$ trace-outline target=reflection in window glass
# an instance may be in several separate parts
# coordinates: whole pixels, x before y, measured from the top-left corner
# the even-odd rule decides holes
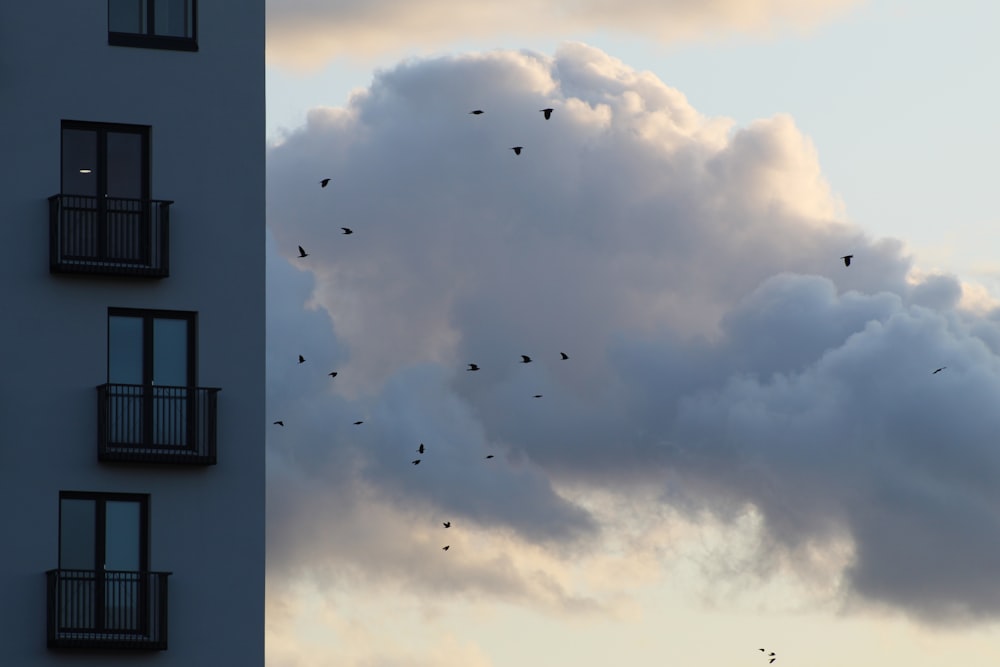
[[[159,386],[184,386],[188,384],[187,371],[188,349],[187,351],[188,321],[184,319],[156,318],[153,322],[153,370],[154,374],[153,383]]]
[[[142,317],[122,316],[110,316],[109,321],[109,353],[108,382],[114,384],[126,384],[139,385],[143,383],[143,321]]]
[[[190,0],[155,0],[155,34],[160,35],[180,37],[187,37],[192,36],[190,21]]]
[[[146,17],[145,8],[146,0],[109,0],[109,32],[140,33],[146,33]]]
[[[98,143],[96,130],[70,129],[63,128],[62,133],[62,194],[97,197],[97,149]]]
[[[62,498],[60,505],[60,554],[59,567],[63,569],[94,570],[95,566],[95,500]]]
[[[116,501],[108,500],[106,504],[105,560],[104,566],[107,570],[126,571],[136,571],[140,569],[140,503],[135,501]]]
[[[194,0],[109,0],[109,32],[183,38],[194,38]]]

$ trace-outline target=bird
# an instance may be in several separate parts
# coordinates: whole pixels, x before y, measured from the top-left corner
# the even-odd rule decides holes
[[[299,254],[299,258],[303,258],[309,256],[305,251],[301,245],[299,245],[298,248]]]
[[[450,528],[451,524],[451,522],[449,521],[446,521],[442,523],[445,528]]]
[[[546,108],[539,111],[544,114],[544,118],[547,120],[550,119],[553,109],[551,108]]]
[[[363,421],[362,421],[358,420],[360,421],[356,421],[352,424],[356,425],[360,425],[363,424]]]
[[[851,265],[851,261],[853,257],[853,255],[846,255],[841,257],[841,258],[844,262],[845,267],[849,267]]]
[[[319,182],[322,188],[326,188],[329,183],[331,179],[329,178],[324,178]]]
[[[303,355],[298,355],[298,363],[300,364],[304,363],[305,359],[304,359]]]
[[[469,367],[466,371],[476,371],[480,370],[480,368],[477,364],[473,363],[468,363]]]
[[[522,355],[524,354],[521,355],[522,361],[521,363],[529,363],[533,360],[527,355]]]
[[[411,463],[414,465],[419,465],[419,464],[421,461],[421,459],[416,459],[411,461]]]
[[[477,109],[470,111],[469,114],[474,115],[480,115],[484,113],[485,112],[481,109]]]
[[[354,233],[352,229],[344,227],[342,227],[342,234],[347,235],[353,234]]]
[[[425,453],[425,447],[423,443],[421,443],[418,448],[417,452],[421,454]]]
[[[560,352],[561,358],[561,360],[565,360],[569,359],[569,356],[564,352]]]
[[[450,546],[451,545],[447,545],[441,548],[445,551],[449,550]]]
[[[331,372],[327,374],[334,379],[338,374],[338,372],[334,371]]]
[[[948,367],[944,366],[939,368],[938,368],[932,372],[932,374],[936,374],[942,371]]]
[[[284,422],[282,420],[278,420],[273,422],[274,425],[284,426]]]
[[[544,396],[540,394],[539,394],[537,394],[532,397],[536,398],[540,398]]]
[[[522,146],[515,146],[510,149],[514,151],[515,155],[520,155],[523,148]]]
[[[488,459],[490,459],[494,458],[494,455],[490,454],[492,455],[488,455],[484,458]]]

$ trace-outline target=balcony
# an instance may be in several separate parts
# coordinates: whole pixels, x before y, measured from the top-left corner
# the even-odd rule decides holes
[[[59,194],[50,197],[50,273],[74,273],[163,278],[169,276],[169,207],[173,202],[165,200],[130,199]]]
[[[217,421],[217,400],[218,388],[208,388],[111,384],[98,385],[98,460],[108,462],[160,463],[200,465],[216,465]]]
[[[49,648],[77,648],[167,650],[167,582],[168,572],[103,571],[54,569],[47,572],[47,644]]]

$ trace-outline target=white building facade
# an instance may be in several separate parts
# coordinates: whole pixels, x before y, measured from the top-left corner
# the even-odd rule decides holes
[[[0,527],[0,666],[136,664],[257,667],[264,665],[265,457],[265,200],[264,0],[52,0],[0,3],[0,260]]]

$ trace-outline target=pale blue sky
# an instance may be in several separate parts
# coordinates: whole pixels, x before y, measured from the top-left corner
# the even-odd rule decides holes
[[[269,420],[285,420],[269,437],[268,667],[527,667],[692,664],[708,667],[767,667],[760,645],[780,653],[774,667],[995,666],[1000,603],[995,434],[1000,427],[1000,333],[988,308],[1000,300],[1000,208],[993,183],[1000,138],[995,73],[1000,10],[989,2],[859,1],[812,26],[665,43],[632,33],[549,27],[463,39],[407,40],[408,19],[382,22],[373,7],[412,7],[387,0],[325,4],[301,0],[271,0],[270,5],[318,12],[315,25],[364,32],[357,42],[399,46],[333,56],[312,25],[294,23],[284,34],[315,50],[312,70],[268,64],[269,203]],[[440,91],[489,98],[487,116],[470,116]],[[418,0],[432,20],[448,21],[448,2]],[[548,122],[536,112],[546,98],[562,104]],[[648,70],[690,103],[636,75]],[[915,255],[910,267],[896,245],[877,239],[892,236]],[[477,7],[518,6],[528,0],[482,1]],[[411,465],[418,442],[429,446],[420,467]],[[734,12],[739,0],[716,0],[719,13]],[[524,137],[525,154],[513,157],[511,137]],[[691,110],[736,123],[702,123]],[[838,0],[801,0],[788,6],[835,4]],[[848,225],[829,223],[839,205]],[[655,16],[660,4],[631,3]],[[833,197],[815,184],[820,169]],[[627,4],[595,0],[572,7]],[[856,252],[849,270],[838,258]]]

